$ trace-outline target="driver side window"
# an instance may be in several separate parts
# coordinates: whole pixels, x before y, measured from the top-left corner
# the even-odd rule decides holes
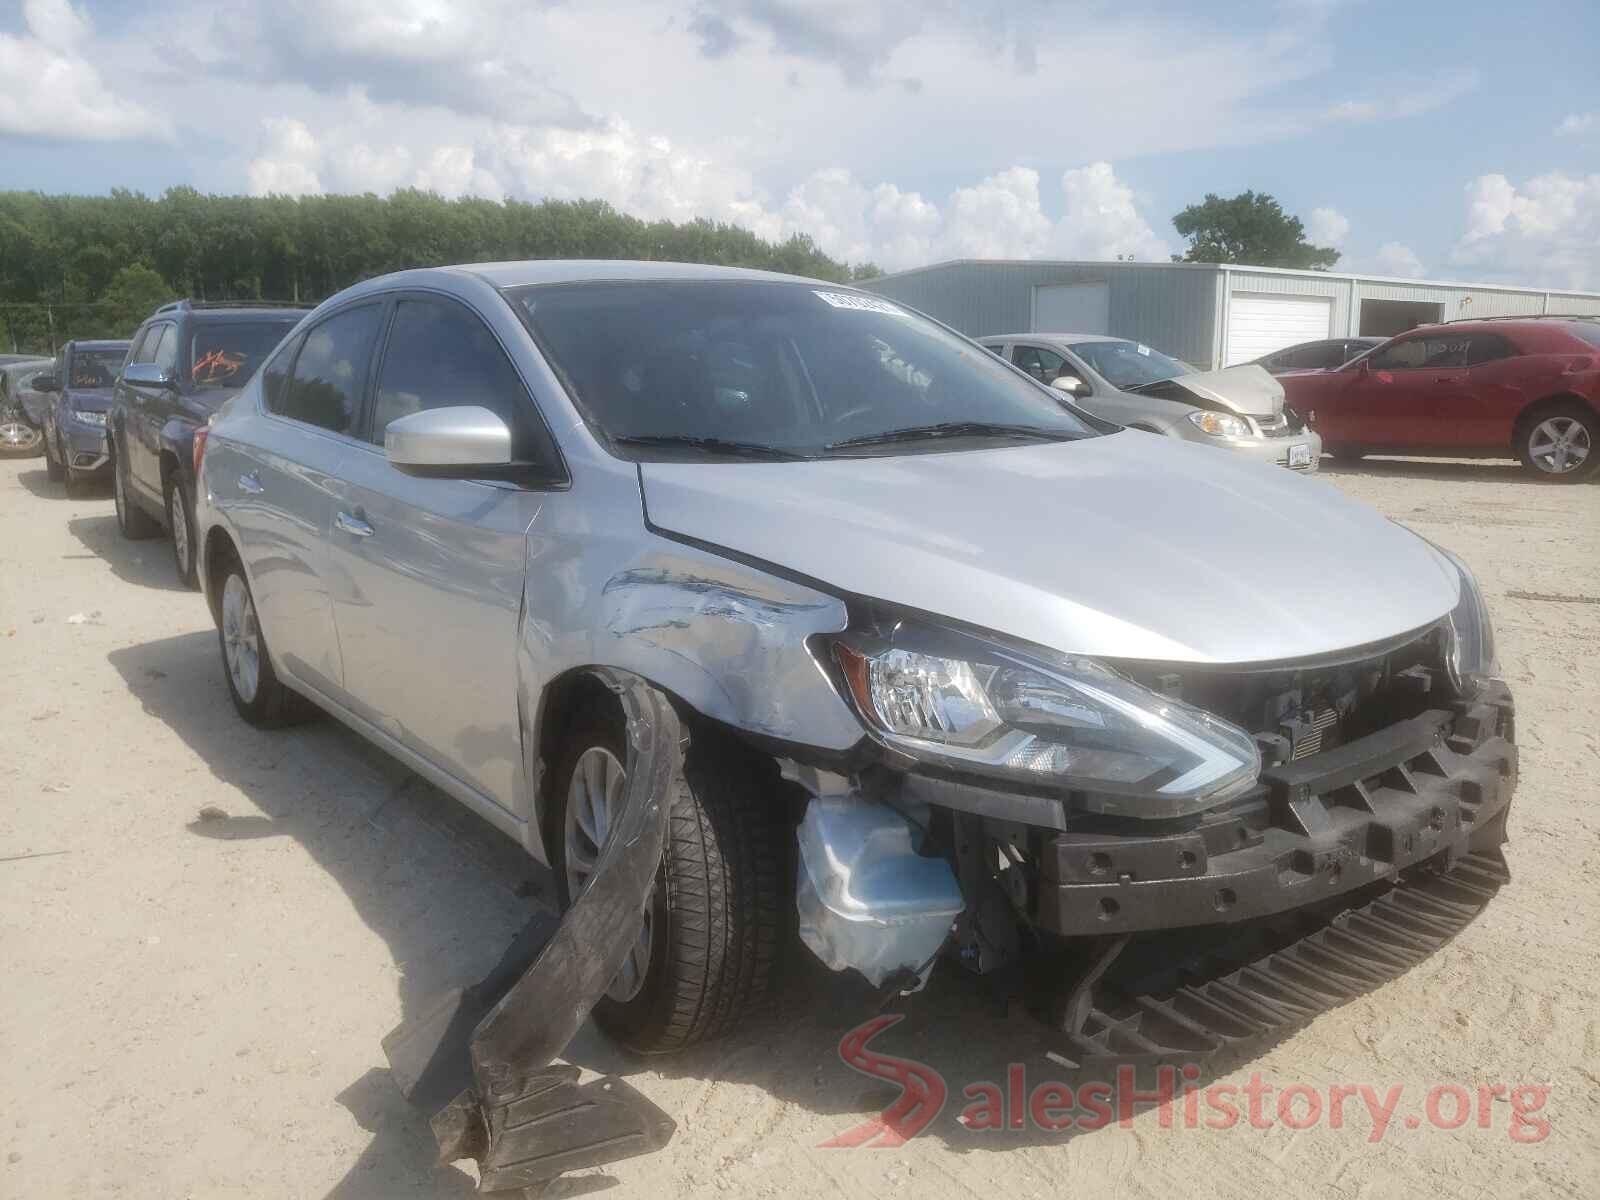
[[[1425,340],[1421,338],[1411,338],[1392,343],[1373,354],[1369,361],[1371,368],[1375,370],[1399,370],[1416,369],[1422,367],[1427,356]]]

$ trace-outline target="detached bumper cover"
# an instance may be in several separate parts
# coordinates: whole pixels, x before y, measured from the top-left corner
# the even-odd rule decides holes
[[[1041,861],[1037,924],[1062,935],[1118,935],[1152,930],[1245,922],[1312,905],[1392,878],[1424,861],[1445,868],[1473,853],[1494,853],[1505,840],[1505,821],[1518,775],[1513,706],[1509,691],[1498,681],[1474,704],[1435,710],[1299,763],[1285,764],[1263,772],[1261,791],[1218,818],[1180,832],[1137,837],[1065,831],[1051,838]]]

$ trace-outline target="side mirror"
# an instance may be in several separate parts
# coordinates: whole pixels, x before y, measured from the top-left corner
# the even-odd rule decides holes
[[[31,384],[32,390],[42,393],[55,393],[60,391],[59,382],[56,376],[52,372],[35,376]]]
[[[1064,373],[1059,375],[1051,382],[1050,386],[1076,397],[1088,395],[1090,390],[1087,384],[1078,376]]]
[[[122,380],[132,385],[174,389],[178,386],[175,372],[168,368],[163,368],[152,362],[129,363],[122,371]]]
[[[392,420],[385,430],[385,450],[388,460],[398,468],[448,475],[457,473],[456,468],[504,467],[513,464],[511,430],[500,417],[480,406],[455,406],[427,410]]]

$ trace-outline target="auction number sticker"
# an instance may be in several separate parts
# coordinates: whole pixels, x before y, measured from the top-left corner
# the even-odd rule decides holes
[[[815,295],[834,308],[870,312],[875,312],[893,316],[905,316],[904,312],[889,302],[878,299],[842,293],[813,289]]]

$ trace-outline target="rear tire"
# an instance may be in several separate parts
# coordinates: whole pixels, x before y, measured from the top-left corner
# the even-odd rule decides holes
[[[235,709],[246,722],[259,728],[275,728],[301,721],[316,711],[310,703],[283,685],[274,673],[264,634],[257,621],[252,594],[242,568],[235,557],[219,570],[222,582],[219,591],[219,638],[225,678]]]
[[[1520,421],[1514,436],[1514,449],[1525,470],[1541,481],[1553,483],[1576,483],[1588,478],[1600,465],[1600,416],[1580,402],[1567,402],[1543,408]]]
[[[188,498],[187,489],[181,479],[174,476],[167,479],[165,501],[176,572],[181,583],[190,590],[198,589],[195,551],[193,510]]]
[[[161,531],[159,523],[153,518],[127,494],[126,467],[124,456],[120,453],[113,459],[113,496],[118,528],[124,538],[130,540],[140,540],[152,537]]]
[[[648,960],[641,979],[628,977],[628,963],[592,1011],[596,1023],[615,1040],[639,1053],[667,1053],[727,1034],[770,997],[784,913],[784,835],[775,783],[743,749],[707,734],[692,743],[673,782],[666,846],[650,902]],[[577,838],[571,807],[582,803],[572,786],[584,758],[600,751],[626,767],[626,749],[619,717],[597,710],[578,717],[552,782],[560,813],[550,844],[563,907],[569,904],[575,883],[567,867],[570,841],[582,856],[599,853],[594,841]]]

